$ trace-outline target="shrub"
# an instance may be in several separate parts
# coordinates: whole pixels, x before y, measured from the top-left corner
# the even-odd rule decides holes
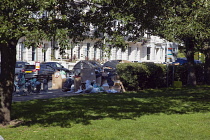
[[[155,88],[162,87],[166,85],[165,82],[165,75],[166,71],[165,73],[166,70],[164,65],[157,64],[151,63],[144,63],[141,65],[145,65],[146,66],[147,76],[148,74],[147,79],[146,89],[147,88]]]
[[[182,85],[187,85],[188,70],[187,65],[168,65],[149,63],[121,63],[117,65],[117,72],[119,76],[121,81],[123,82],[124,86],[127,90],[136,90],[152,88],[157,88],[161,87],[172,86],[173,85],[173,81],[182,81]],[[195,69],[197,84],[203,84],[204,77],[203,66],[202,64],[195,64]]]
[[[139,81],[141,74],[143,77],[144,73],[144,72],[142,68],[136,63],[122,63],[117,65],[117,72],[120,77],[120,79],[123,83],[125,88],[128,90],[137,90],[141,89],[139,87]]]
[[[159,65],[151,63],[122,63],[117,65],[117,72],[120,77],[120,79],[123,83],[126,89],[129,90],[138,90],[148,88],[152,88],[163,87],[165,84],[164,80],[165,78],[165,69],[163,65]]]
[[[182,81],[182,85],[187,85],[188,73],[188,69],[187,65],[169,65],[168,69],[169,75],[168,73],[169,77],[168,75],[169,81],[169,85],[173,85],[172,84],[174,78],[174,81]],[[204,73],[203,64],[196,64],[195,67],[195,71],[197,84],[202,85],[204,81],[203,82],[204,78]]]

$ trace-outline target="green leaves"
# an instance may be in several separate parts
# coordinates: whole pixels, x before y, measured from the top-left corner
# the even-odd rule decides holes
[[[161,18],[165,20],[160,20],[160,24],[163,25],[159,27],[161,31],[161,34],[163,34],[165,38],[172,40],[178,40],[176,39],[182,40],[187,37],[192,37],[196,39],[197,40],[210,37],[209,36],[209,23],[205,21],[207,20],[206,19],[210,20],[206,17],[209,17],[209,9],[210,7],[209,2],[200,0],[200,1],[189,0],[181,1],[178,0],[174,2],[170,1],[165,5],[165,6],[164,15],[163,14]]]

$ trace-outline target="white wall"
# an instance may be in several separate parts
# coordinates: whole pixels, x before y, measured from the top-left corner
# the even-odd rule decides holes
[[[129,47],[131,47],[131,52],[129,56],[128,53],[128,49],[124,52],[121,51],[121,49],[113,48],[111,49],[111,53],[110,57],[107,57],[107,55],[104,51],[104,55],[103,59],[106,60],[125,60],[143,62],[153,62],[160,63],[165,62],[165,57],[167,56],[167,58],[171,58],[170,61],[175,61],[175,59],[172,55],[168,55],[165,53],[168,53],[167,49],[170,48],[177,52],[178,50],[178,46],[176,43],[168,42],[165,40],[155,36],[151,36],[151,40],[150,38],[146,43],[138,42],[137,43],[129,42]],[[73,49],[73,56],[76,55],[76,59],[79,60],[85,60],[85,58],[87,50],[87,43],[90,43],[89,54],[88,53],[89,60],[93,60],[94,58],[94,46],[95,40],[93,40],[87,39],[89,40],[85,40],[82,42],[77,44],[76,43],[74,48]],[[36,52],[36,54],[35,61],[42,62],[44,61],[44,54],[43,50],[46,50],[46,61],[51,61],[51,55],[52,49],[51,42],[45,41],[43,41],[45,45],[40,48],[37,48],[35,52]],[[28,49],[29,48],[25,48],[24,52],[21,48],[22,43],[24,40],[24,38],[21,38],[18,43],[17,46],[17,54],[16,56],[17,60],[21,60],[26,61],[33,63],[32,60],[32,48]],[[101,50],[97,47],[95,55],[96,54],[95,60],[100,60]],[[147,60],[147,47],[151,48],[150,52],[151,52],[150,56],[150,60]],[[55,57],[56,59],[61,58],[60,53],[59,55],[59,50],[55,50]],[[69,54],[69,58],[71,55],[71,50],[66,50],[66,52]],[[80,55],[78,59],[78,51],[80,47]]]

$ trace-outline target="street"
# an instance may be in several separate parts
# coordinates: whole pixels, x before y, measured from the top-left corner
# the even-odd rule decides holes
[[[27,95],[18,96],[18,94],[15,94],[13,97],[12,101],[15,102],[25,101],[37,99],[45,99],[54,98],[68,96],[79,95],[78,93],[70,92],[63,92],[62,89],[52,89],[52,83],[51,80],[48,84],[48,91],[46,92],[41,90],[41,92],[39,93],[35,93]]]
[[[50,89],[46,92],[41,91],[39,94],[34,93],[29,95],[23,96],[19,96],[15,95],[13,96],[13,100],[11,101],[16,102],[25,101],[37,99],[45,99],[54,98],[68,96],[79,95],[78,93],[70,92],[64,92],[60,89],[55,89],[57,90],[51,89]]]

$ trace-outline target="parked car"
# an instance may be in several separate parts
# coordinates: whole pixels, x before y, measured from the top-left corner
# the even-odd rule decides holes
[[[31,78],[36,77],[36,76],[38,73],[37,69],[36,71],[36,66],[34,65],[25,65],[25,66],[22,70],[22,71],[25,75],[25,78]]]
[[[62,71],[60,70],[62,70],[66,72],[66,76],[68,76],[72,75],[72,71],[64,67],[64,66],[57,62],[45,62],[41,63],[41,64],[50,66],[54,68],[56,70]]]
[[[49,65],[56,69],[57,70],[64,70],[66,72],[70,71],[70,70],[64,67],[64,66],[57,62],[44,62],[41,64]]]
[[[25,65],[24,69],[22,71],[25,75],[25,77],[26,79],[31,78],[37,77],[37,75],[40,76],[47,76],[45,77],[49,76],[50,80],[52,78],[52,74],[55,74],[53,73],[57,70],[52,67],[48,65],[40,64],[40,70],[36,70],[36,66],[34,65]]]
[[[24,70],[25,65],[29,65],[29,63],[24,61],[16,61],[15,72],[16,75],[22,71],[23,68]]]
[[[52,76],[52,74],[54,74],[56,70],[57,69],[55,69],[51,66],[43,64],[40,64],[40,70],[38,72],[39,75],[48,75]]]

